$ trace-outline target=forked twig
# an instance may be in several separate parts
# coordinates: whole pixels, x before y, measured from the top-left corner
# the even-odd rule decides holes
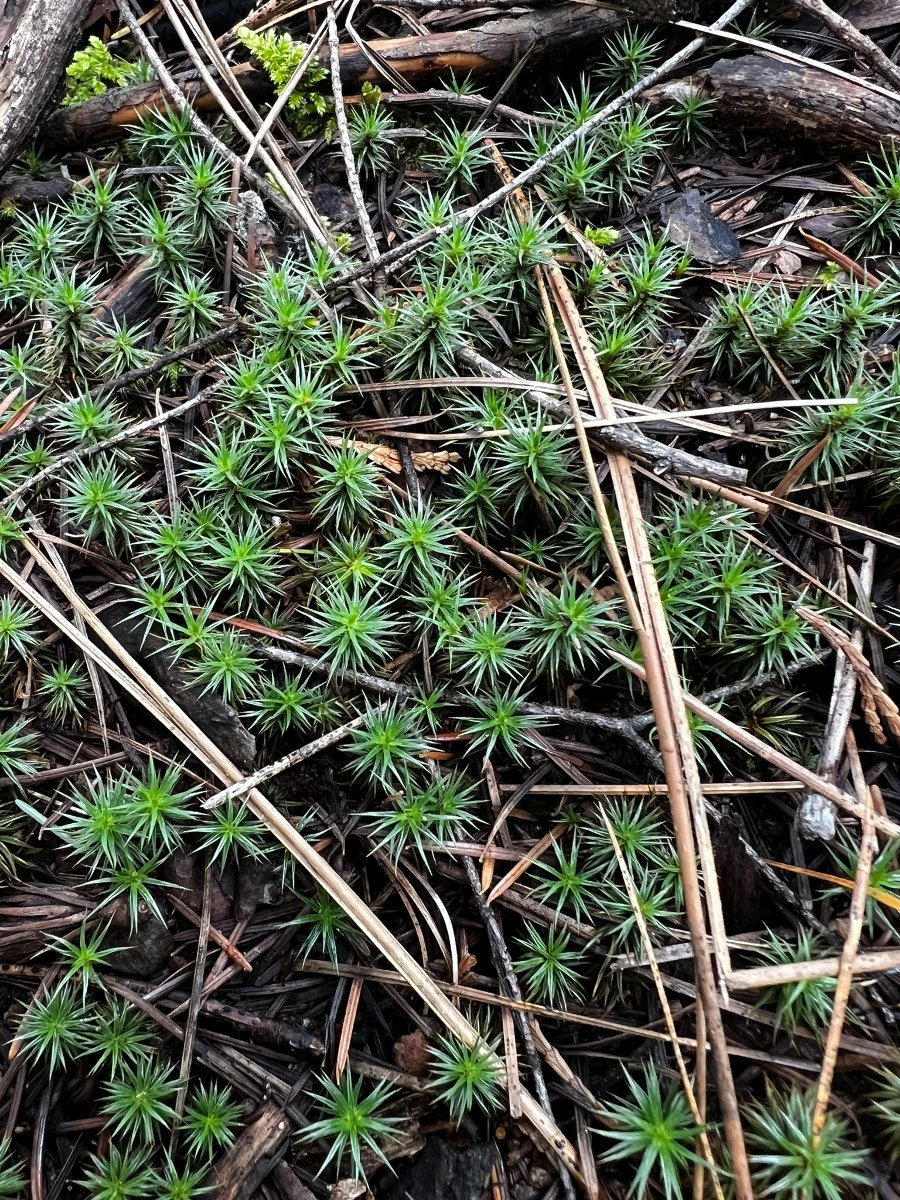
[[[247,99],[233,71],[209,35],[202,17],[198,19],[178,0],[162,0],[164,9],[184,48],[207,87],[235,129],[248,145],[254,142],[254,134],[234,107],[195,46],[181,17],[185,17],[199,41],[203,41],[216,67],[228,85],[231,92],[258,128],[262,126],[262,119]],[[294,214],[317,243],[327,241],[319,220],[283,151],[271,133],[265,135],[265,144],[257,146],[257,152],[291,205]],[[250,169],[247,161],[234,154],[229,160],[233,167],[249,175]]]
[[[684,691],[685,706],[732,741],[792,779],[821,794],[843,810],[860,819],[864,813],[862,807],[855,798],[725,716],[701,698]],[[635,727],[644,728],[652,722],[652,714],[644,714],[634,719],[618,718],[592,712],[527,703],[522,705],[522,711],[560,721],[598,728],[625,737],[648,757],[648,744],[636,736]],[[415,691],[407,685],[360,672],[337,672],[337,677],[381,695],[412,697]],[[328,662],[277,646],[265,646],[260,651],[267,657],[323,673],[329,673]],[[613,661],[643,682],[647,673],[642,665],[608,647],[606,652]],[[900,824],[877,812],[872,817],[877,830],[888,837],[900,838]],[[712,693],[713,698],[721,693],[736,694],[735,688],[729,686]],[[745,692],[753,680],[741,681],[737,691]],[[456,693],[449,693],[446,698],[450,703],[462,698]],[[763,683],[768,676],[757,677]]]
[[[629,719],[577,709],[527,702],[520,705],[523,712],[556,721],[600,729],[623,738],[629,742],[655,770],[659,767],[659,757],[655,749],[643,738],[638,735]],[[416,689],[407,684],[362,672],[350,670],[332,672],[328,661],[278,646],[260,646],[260,652],[268,658],[331,676],[376,694],[411,699],[416,696]],[[466,698],[463,693],[452,691],[444,695],[447,704],[465,703]]]
[[[59,457],[12,489],[2,500],[3,507],[9,506],[27,492],[37,487],[47,479],[54,477],[72,463],[91,457],[164,425],[204,403],[219,387],[219,383],[213,383],[182,403],[137,422],[109,437],[78,447]]]
[[[900,91],[900,69],[876,43],[845,18],[841,16],[821,0],[798,0],[798,7],[816,17],[841,40],[856,55],[864,61],[896,89]]]
[[[835,673],[831,700],[818,763],[818,771],[824,778],[834,781],[844,751],[857,684],[855,669],[844,653],[838,650],[835,656]],[[797,812],[796,827],[802,836],[834,836],[834,807],[815,792],[809,792]],[[873,543],[866,542],[860,576],[860,585],[864,594],[859,597],[860,602],[870,593],[874,577],[875,547]],[[851,641],[861,653],[863,642],[862,624],[855,621]],[[838,531],[834,530],[837,548],[839,548]],[[842,595],[846,593],[845,581],[840,590]]]
[[[319,45],[323,42],[328,29],[323,25],[310,40],[305,51],[292,75],[270,108],[249,146],[244,159],[245,163],[251,161],[260,144],[269,132],[283,109],[287,104],[307,69],[317,57],[316,52]],[[343,0],[337,5],[340,9]]]
[[[746,480],[746,470],[705,458],[649,437],[635,426],[613,422],[598,426],[595,419],[583,418],[585,428],[590,430],[589,438],[599,444],[602,450],[628,454],[648,464],[654,471],[689,478],[703,478],[715,483],[738,486]],[[528,399],[551,412],[570,418],[570,405],[547,394],[540,389],[528,386],[528,382],[507,368],[500,368],[475,350],[467,348],[457,354],[458,360],[485,375],[509,381],[524,387]]]

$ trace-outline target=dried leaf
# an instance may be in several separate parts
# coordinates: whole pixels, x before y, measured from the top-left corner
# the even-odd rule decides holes
[[[411,457],[416,470],[420,472],[430,470],[445,475],[449,473],[452,465],[460,460],[460,455],[454,452],[442,451],[438,452],[413,452]]]
[[[885,725],[896,740],[900,743],[900,710],[871,668],[865,656],[844,632],[833,626],[818,614],[801,606],[798,611],[802,617],[828,641],[830,645],[844,655],[856,674],[860,690],[862,711],[868,727],[878,745],[884,745],[886,741],[883,725]]]
[[[396,475],[402,474],[403,466],[399,451],[383,444],[354,440],[350,443],[358,453],[363,454],[382,469]],[[412,452],[411,457],[415,470],[421,472],[430,470],[443,474],[448,474],[452,466],[460,460],[459,453],[444,451],[434,452]],[[331,445],[338,446],[342,444],[341,439],[330,437],[325,440]]]

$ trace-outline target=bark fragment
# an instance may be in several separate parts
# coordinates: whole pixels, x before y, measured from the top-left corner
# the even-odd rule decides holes
[[[815,67],[783,61],[761,54],[723,60],[687,79],[674,80],[649,90],[645,98],[654,107],[664,107],[694,92],[716,100],[715,121],[743,128],[776,131],[793,138],[805,139],[820,145],[868,150],[887,140],[900,141],[900,102],[850,79],[824,74]]]
[[[0,171],[10,163],[41,115],[69,61],[91,0],[7,0],[0,15]]]

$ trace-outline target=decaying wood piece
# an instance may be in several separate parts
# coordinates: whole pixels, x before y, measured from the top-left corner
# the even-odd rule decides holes
[[[47,204],[67,198],[75,189],[75,180],[59,176],[48,180],[36,180],[25,177],[14,177],[5,179],[0,187],[0,209],[7,210],[32,204]]]
[[[50,148],[87,144],[117,136],[146,113],[164,110],[170,103],[163,88],[156,82],[109,90],[80,104],[61,108],[51,115],[40,131],[44,140]],[[248,64],[239,64],[234,70],[248,98],[255,103],[271,94],[271,85],[265,75]],[[200,81],[183,79],[179,84],[186,97],[199,114],[217,110],[217,102]]]
[[[89,6],[89,0],[7,0],[0,14],[0,171],[8,165],[44,110],[69,60]]]
[[[716,120],[746,128],[766,129],[831,146],[868,150],[889,139],[900,141],[900,101],[835,75],[824,75],[816,69],[758,54],[723,60],[687,79],[674,80],[647,91],[646,98],[654,107],[662,107],[694,92],[716,100]]]
[[[224,1156],[217,1163],[210,1181],[211,1188],[209,1195],[215,1200],[246,1200],[255,1193],[258,1187],[282,1156],[292,1129],[291,1121],[275,1103],[267,1102],[253,1122],[244,1130]]]
[[[426,84],[453,71],[458,75],[505,72],[532,46],[532,62],[545,57],[566,57],[595,43],[623,24],[623,15],[584,5],[566,4],[535,12],[497,19],[476,27],[393,39],[375,39],[366,44],[404,78]],[[156,83],[111,90],[76,106],[58,109],[41,130],[49,146],[82,145],[113,137],[145,113],[166,107],[166,94]],[[340,71],[344,87],[358,87],[365,81],[382,82],[370,62],[352,42],[340,48]],[[234,71],[243,89],[253,101],[273,98],[266,74],[253,64],[238,64]],[[217,109],[216,100],[199,81],[179,81],[190,103],[201,113]],[[322,63],[327,66],[328,46],[321,51]]]

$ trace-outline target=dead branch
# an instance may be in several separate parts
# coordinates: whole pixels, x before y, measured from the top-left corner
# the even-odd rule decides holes
[[[697,75],[663,84],[647,92],[646,97],[653,107],[663,107],[690,93],[699,93],[716,101],[717,119],[732,125],[778,131],[794,138],[804,138],[829,146],[844,146],[866,149],[887,140],[897,140],[900,127],[900,99],[845,78],[829,75],[826,87],[820,70],[758,54],[720,61]]]
[[[88,0],[13,0],[5,5],[0,20],[0,51],[3,67],[0,77],[0,171],[7,166],[37,122],[56,86],[70,57],[89,6]]]
[[[567,56],[605,37],[624,22],[623,15],[583,5],[557,5],[544,11],[500,18],[472,28],[452,30],[423,36],[372,40],[369,47],[404,78],[427,84],[454,71],[460,75],[498,73],[509,69],[528,48],[538,57]],[[57,110],[45,124],[42,133],[50,147],[90,144],[117,136],[143,114],[166,107],[167,92],[156,83],[111,90],[82,104]],[[380,81],[368,58],[352,43],[340,48],[340,75],[345,87]],[[271,85],[264,72],[251,64],[239,64],[233,71],[244,92],[254,101],[274,98]],[[178,80],[180,88],[198,114],[217,110],[218,102],[200,80]],[[328,66],[328,46],[319,53],[323,65]]]
[[[845,43],[852,52],[865,62],[895,89],[900,85],[900,68],[872,40],[858,29],[853,23],[837,13],[821,0],[799,0],[799,7],[817,18],[833,33]]]

